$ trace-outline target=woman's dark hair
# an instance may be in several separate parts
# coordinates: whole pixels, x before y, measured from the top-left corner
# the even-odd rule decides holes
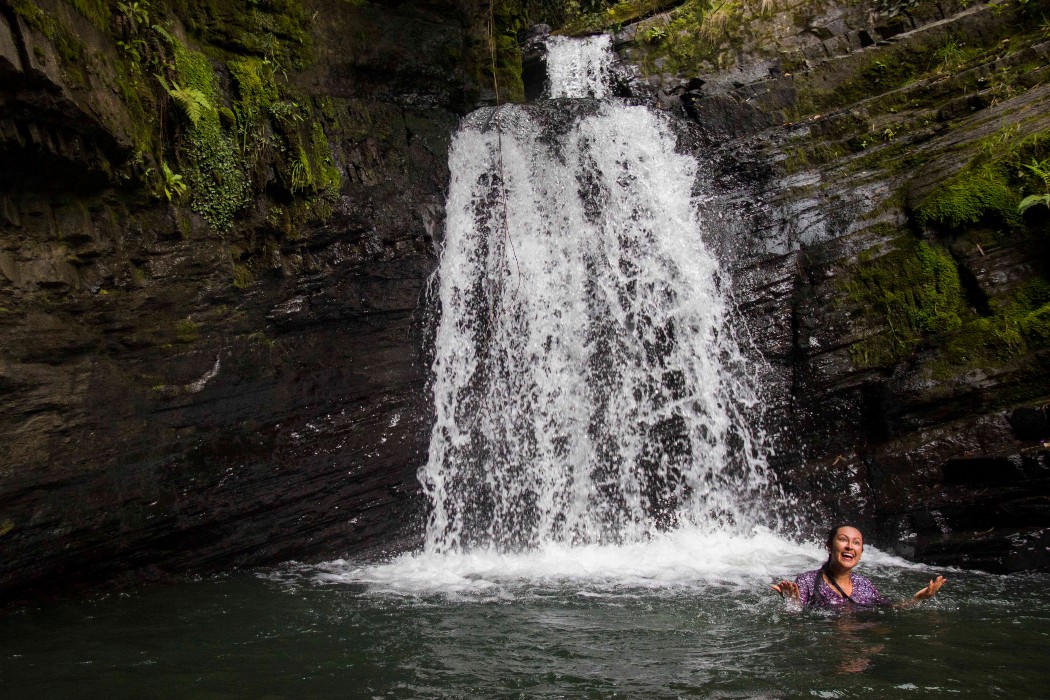
[[[840,529],[848,527],[856,529],[860,532],[860,528],[849,522],[842,522],[832,526],[827,533],[825,540],[826,546],[829,550],[837,534]]]

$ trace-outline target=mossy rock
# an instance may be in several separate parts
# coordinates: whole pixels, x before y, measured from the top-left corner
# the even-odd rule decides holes
[[[925,336],[953,331],[962,325],[961,315],[966,310],[957,266],[947,251],[910,236],[904,236],[893,242],[894,248],[882,255],[869,251],[860,255],[857,262],[846,270],[840,288],[852,313],[886,327],[886,331],[851,345],[851,357],[858,367],[878,367],[891,365],[916,348]]]

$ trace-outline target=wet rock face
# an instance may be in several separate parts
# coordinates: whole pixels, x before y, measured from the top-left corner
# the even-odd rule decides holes
[[[1024,165],[1050,158],[1050,94],[1045,86],[1047,44],[1043,36],[1024,29],[1024,16],[985,6],[958,7],[892,18],[854,8],[812,16],[774,51],[746,44],[731,68],[648,76],[664,103],[695,123],[710,180],[722,187],[720,207],[731,219],[719,246],[736,270],[742,312],[767,363],[769,418],[781,444],[775,465],[785,488],[805,504],[814,523],[843,518],[863,524],[874,544],[923,561],[1001,571],[1050,568],[1045,532],[1050,525],[1050,483],[1044,470],[1050,398],[1047,335],[1038,319],[1048,312],[1050,269],[1044,207],[1018,216],[1017,204],[1040,184],[1023,176]],[[644,54],[662,51],[623,33],[621,50],[643,65],[659,65]],[[772,35],[788,31],[777,14]]]
[[[442,224],[448,142],[474,88],[459,59],[475,8],[458,4],[325,5],[325,21],[312,24],[314,59],[300,71],[287,67],[286,89],[321,125],[339,181],[338,192],[290,194],[274,164],[229,230],[218,230],[184,201],[173,207],[135,164],[123,108],[100,109],[110,74],[103,68],[74,80],[43,31],[0,2],[0,377],[0,438],[8,447],[0,458],[0,590],[8,598],[114,579],[130,580],[286,560],[380,552],[414,545],[420,534],[423,505],[416,478],[430,436],[425,339],[432,311],[426,292]],[[99,58],[115,50],[110,39],[62,2],[52,8],[82,30],[86,53]]]

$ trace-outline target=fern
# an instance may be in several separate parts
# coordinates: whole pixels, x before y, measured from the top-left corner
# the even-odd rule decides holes
[[[168,201],[175,202],[182,199],[188,191],[188,185],[182,180],[182,176],[173,172],[165,161],[162,164],[165,181],[163,188]]]
[[[1041,179],[1047,191],[1047,194],[1035,194],[1025,197],[1020,203],[1018,207],[1018,213],[1020,214],[1035,205],[1041,204],[1050,208],[1050,158],[1038,163],[1033,157],[1032,164],[1023,164],[1023,167],[1027,169]]]
[[[174,46],[177,42],[173,35],[163,27],[159,25],[153,25],[152,29],[162,38],[170,45]]]
[[[1050,209],[1050,194],[1043,195],[1030,195],[1024,198],[1020,203],[1018,207],[1018,213],[1023,213],[1028,209],[1038,204],[1042,204]]]
[[[1050,158],[1039,163],[1033,158],[1032,163],[1023,166],[1041,179],[1046,187],[1050,190]]]
[[[185,114],[192,124],[196,126],[205,112],[215,109],[205,94],[198,89],[191,87],[183,88],[173,82],[172,87],[168,88],[166,84],[164,86],[168,93]]]
[[[300,153],[300,158],[292,163],[290,168],[291,182],[291,191],[294,192],[305,190],[311,183],[311,177],[309,167],[305,160],[305,154]]]

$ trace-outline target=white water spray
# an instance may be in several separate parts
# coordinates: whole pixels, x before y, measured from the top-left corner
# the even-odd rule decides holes
[[[716,259],[707,249],[692,193],[698,167],[690,157],[676,152],[676,139],[665,118],[643,108],[608,99],[542,107],[508,106],[478,111],[465,120],[451,148],[446,237],[439,270],[441,315],[433,362],[436,418],[427,464],[419,476],[432,503],[425,550],[435,553],[481,547],[509,551],[545,546],[638,542],[673,528],[752,530],[768,486],[762,437],[748,424],[757,400],[732,332]],[[584,41],[552,40],[547,55],[551,97],[607,97],[612,60],[607,37]]]
[[[548,95],[551,99],[564,98],[605,98],[609,96],[612,71],[611,37],[605,34],[581,39],[575,39],[563,37],[549,37],[546,42],[547,49]]]

